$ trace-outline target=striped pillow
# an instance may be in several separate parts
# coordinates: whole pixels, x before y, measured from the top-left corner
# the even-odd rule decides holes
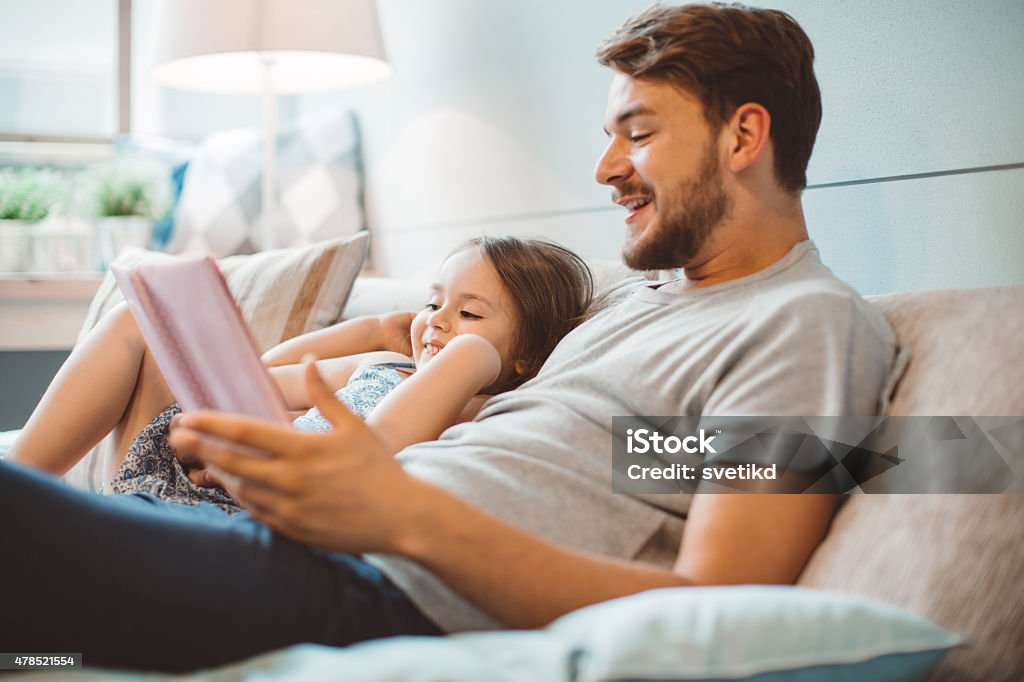
[[[362,267],[369,241],[368,232],[363,231],[348,237],[334,239],[301,247],[228,257],[218,261],[232,292],[261,352],[296,335],[328,326],[340,320],[355,279]],[[111,438],[107,437],[72,469],[64,478],[72,485],[94,491],[99,490],[110,456]],[[77,342],[82,340],[105,313],[124,300],[112,276],[108,273],[92,301]],[[135,249],[120,255],[114,262],[129,267],[150,259],[174,257],[162,253]]]
[[[334,239],[302,247],[226,257],[217,261],[261,352],[296,335],[325,327],[338,321],[348,299],[353,283],[363,264],[368,244],[368,233],[364,231],[349,237]],[[78,338],[79,343],[105,313],[124,300],[112,276],[108,272],[94,298]],[[173,257],[162,253],[136,249],[127,252],[117,258],[115,264],[131,267],[147,260]]]

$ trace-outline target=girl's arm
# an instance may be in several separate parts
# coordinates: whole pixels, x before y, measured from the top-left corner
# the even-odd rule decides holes
[[[445,429],[456,423],[469,402],[484,388],[497,380],[501,369],[500,354],[488,341],[474,334],[462,334],[452,339],[438,355],[397,387],[371,412],[366,421],[389,453],[393,454],[412,444],[436,439]]]
[[[390,351],[377,351],[341,357],[325,359],[316,361],[317,370],[333,392],[346,385],[350,377],[356,370],[372,364],[386,362],[412,362],[410,357]],[[270,367],[269,371],[281,392],[290,411],[305,411],[314,405],[307,389],[304,373],[305,369],[303,364],[290,364]]]
[[[300,363],[303,357],[311,353],[321,358],[335,358],[360,354],[375,351],[390,351],[407,355],[411,355],[411,343],[409,339],[409,329],[415,312],[396,312],[381,315],[357,317],[320,330],[294,337],[268,350],[262,357],[263,363],[270,367]]]

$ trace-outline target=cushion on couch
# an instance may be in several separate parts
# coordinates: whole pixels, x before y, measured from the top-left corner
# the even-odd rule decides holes
[[[1024,543],[1024,496],[1017,494],[987,495],[906,495],[851,495],[835,519],[828,537],[815,553],[799,580],[799,585],[849,592],[899,605],[963,634],[968,644],[946,656],[929,680],[1024,680]],[[910,292],[871,298],[885,312],[902,346],[910,351],[911,360],[891,399],[889,415],[1009,416],[1024,414],[1024,365],[1010,353],[1024,335],[1024,287]],[[1019,467],[1024,418],[1004,436],[1006,450],[1018,454],[1011,462]]]
[[[261,352],[296,335],[332,324],[340,319],[356,278],[363,264],[369,239],[367,231],[349,237],[330,240],[299,248],[277,250],[248,255],[231,256],[217,261],[252,333]],[[112,275],[108,273],[94,296],[77,342],[81,341],[104,314],[124,300]],[[172,257],[162,253],[135,249],[124,254],[114,262],[129,267],[150,259]]]
[[[659,589],[587,607],[562,617],[547,628],[553,634],[570,642],[579,655],[575,664],[578,680],[756,680],[760,682],[817,682],[825,680],[912,680],[929,668],[960,640],[958,636],[926,620],[891,606],[846,594],[780,586],[743,586]]]
[[[1024,287],[1000,287],[994,288],[907,292],[874,297],[868,299],[883,310],[902,346],[910,350],[911,360],[893,398],[888,413],[895,416],[912,415],[1024,416],[1024,364],[1009,354],[1010,348],[1019,347],[1024,336]]]

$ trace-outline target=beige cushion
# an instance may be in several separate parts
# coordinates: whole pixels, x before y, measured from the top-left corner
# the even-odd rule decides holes
[[[903,347],[909,349],[911,358],[906,372],[897,388],[888,413],[894,415],[1024,416],[1024,365],[1014,353],[1024,338],[1024,287],[1001,287],[997,288],[909,292],[875,297],[870,300],[883,310]]]
[[[339,320],[356,278],[364,262],[368,241],[368,232],[361,232],[353,236],[325,241],[299,248],[278,250],[222,258],[218,263],[261,351],[299,334],[322,328]],[[93,299],[78,338],[79,343],[106,312],[124,300],[112,275],[108,273]],[[115,259],[116,264],[130,267],[147,260],[172,257],[163,253],[134,249]]]
[[[293,336],[325,327],[340,320],[354,281],[363,264],[368,244],[368,233],[362,232],[352,236],[325,241],[302,247],[224,258],[218,262],[261,352]],[[64,477],[73,485],[96,491],[101,484],[109,454],[109,437],[93,450]],[[108,273],[93,300],[79,336],[79,342],[104,314],[123,300],[112,275]],[[135,249],[114,261],[127,267],[152,258],[171,258],[165,254]]]
[[[929,618],[964,635],[970,646],[952,651],[931,674],[931,680],[1024,680],[1024,499],[1022,495],[921,495],[857,495],[849,498],[834,521],[828,537],[818,549],[799,580],[800,585],[850,592],[892,603]],[[1024,367],[1016,352],[1024,333],[1024,287],[900,293],[871,299],[885,312],[902,346],[910,351],[910,363],[897,386],[887,413],[896,415],[1024,416]]]
[[[937,680],[1024,680],[1024,588],[1022,572],[1024,564],[1024,499],[1019,495],[862,495],[851,497],[835,519],[828,537],[815,553],[798,582],[803,586],[848,592],[896,605],[932,620],[964,636],[969,646],[951,651],[928,679]]]

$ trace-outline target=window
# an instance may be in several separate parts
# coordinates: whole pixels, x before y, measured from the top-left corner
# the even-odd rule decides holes
[[[154,60],[153,50],[158,30],[154,0],[0,0],[0,161],[73,165],[110,154],[109,143],[117,134],[131,132],[196,140],[220,129],[260,125],[259,103],[256,97],[203,94],[170,90],[156,86],[146,76]],[[293,119],[291,98],[281,98],[280,125]]]
[[[0,139],[12,141],[85,142],[108,142],[115,134],[128,128],[127,109],[122,113],[122,92],[126,92],[128,68],[122,68],[121,60],[130,56],[120,49],[119,21],[127,20],[130,9],[128,0],[32,0],[0,0],[0,101]]]

